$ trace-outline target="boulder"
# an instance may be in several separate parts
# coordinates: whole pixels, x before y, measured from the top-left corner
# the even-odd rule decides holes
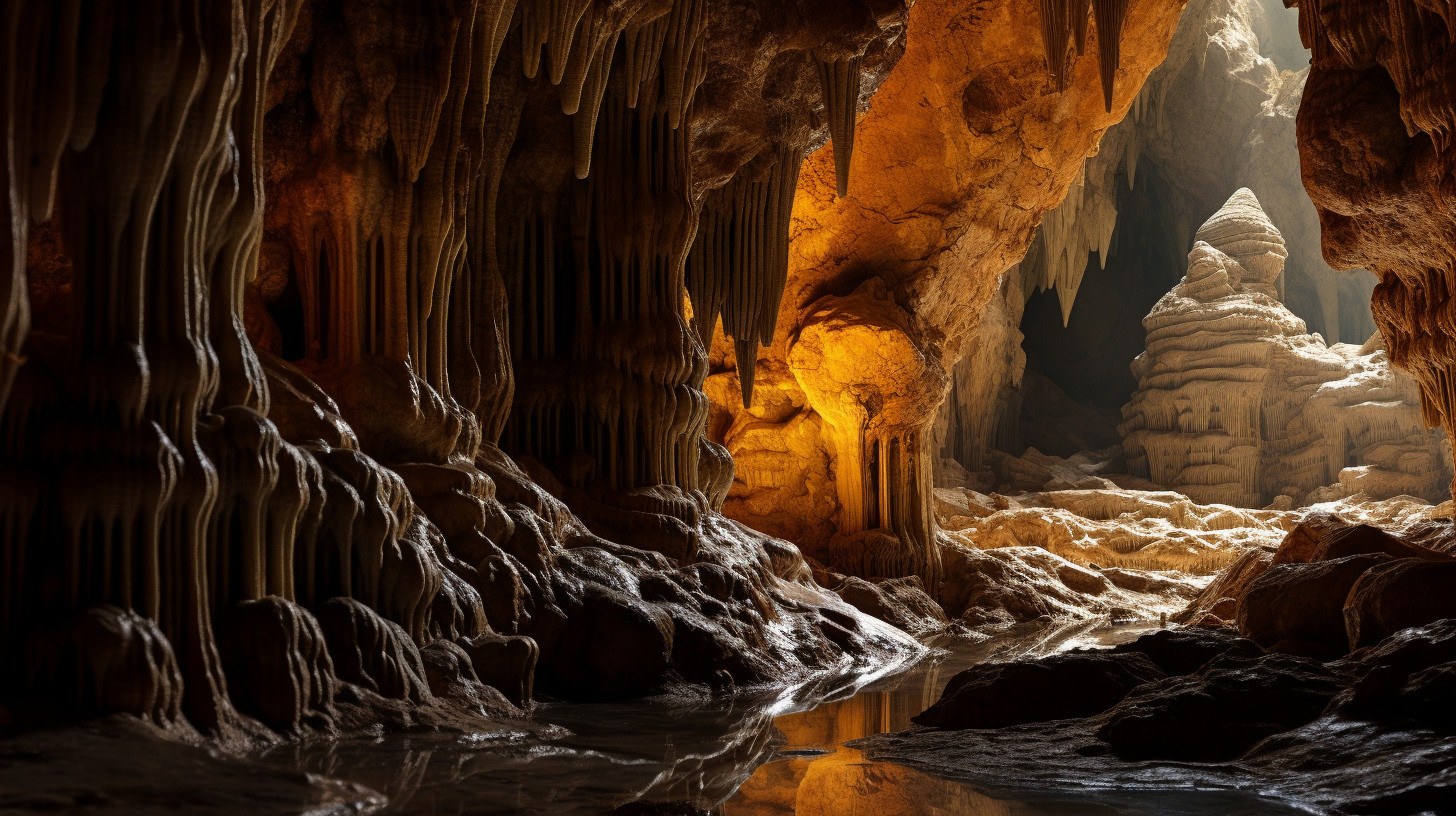
[[[1093,716],[1120,702],[1133,688],[1165,677],[1164,672],[1144,655],[1132,653],[1114,654],[1103,651],[1080,651],[1053,655],[1034,661],[982,664],[963,671],[952,678],[938,702],[911,720],[917,724],[947,729],[998,728],[1014,725]]]
[[[1268,655],[1258,658],[1220,656],[1196,674],[1165,679],[1136,689],[1108,713],[1097,734],[1117,755],[1130,760],[1226,761],[1236,758],[1265,737],[1303,725],[1318,718],[1328,703],[1343,689],[1348,680],[1315,660],[1285,655]]]
[[[1391,559],[1385,554],[1368,554],[1309,564],[1287,563],[1271,567],[1252,582],[1238,608],[1237,621],[1239,632],[1267,649],[1276,648],[1324,657],[1338,657],[1348,651],[1343,607],[1351,588],[1368,569]]]
[[[1354,649],[1372,645],[1401,630],[1425,625],[1444,618],[1456,618],[1456,562],[1404,558],[1392,562],[1375,566],[1360,576],[1351,588],[1343,610],[1349,646]]]
[[[1183,628],[1162,630],[1114,647],[1111,651],[1118,654],[1130,653],[1143,654],[1168,676],[1192,674],[1214,659],[1221,656],[1256,657],[1263,653],[1257,644],[1226,629]]]

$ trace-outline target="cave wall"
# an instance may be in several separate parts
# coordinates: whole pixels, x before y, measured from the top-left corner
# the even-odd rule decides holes
[[[1437,0],[1387,0],[1356,3],[1299,0],[1300,34],[1312,54],[1312,65],[1297,123],[1304,183],[1318,211],[1325,259],[1336,268],[1366,267],[1380,276],[1371,305],[1393,363],[1409,371],[1418,380],[1427,423],[1444,427],[1448,437],[1456,431],[1456,368],[1456,333],[1449,318],[1456,263],[1456,208],[1452,207],[1450,141],[1456,122],[1450,78],[1456,75],[1456,8]]]
[[[950,389],[954,364],[974,351],[970,339],[1001,287],[1000,274],[1023,255],[1043,214],[1062,200],[1107,128],[1125,116],[1146,76],[1161,62],[1183,4],[1145,0],[1100,4],[1094,21],[1084,4],[1025,0],[971,5],[943,0],[922,0],[911,9],[906,53],[861,118],[849,167],[848,196],[840,196],[834,167],[847,161],[839,142],[807,159],[794,204],[788,280],[772,344],[759,351],[716,343],[705,388],[713,402],[709,436],[727,446],[740,466],[724,509],[730,516],[787,538],[839,569],[865,574],[937,576],[931,501],[935,413]],[[1098,32],[1121,11],[1121,41]],[[1051,34],[1029,36],[1026,21],[1047,20]],[[751,396],[741,386],[750,365],[756,370]],[[861,547],[867,535],[880,544]]]
[[[16,1],[4,6],[3,275],[0,648],[0,695],[15,711],[126,711],[228,737],[338,728],[384,718],[415,726],[470,678],[469,709],[508,713],[529,702],[532,682],[566,697],[634,696],[676,681],[732,688],[916,651],[913,641],[818,588],[796,549],[717,515],[733,470],[727,453],[704,438],[706,351],[683,311],[684,267],[704,209],[744,242],[699,291],[723,299],[724,313],[771,325],[783,276],[786,206],[802,154],[831,135],[848,142],[851,112],[899,58],[907,8],[900,0],[569,0],[139,2],[122,6]]]

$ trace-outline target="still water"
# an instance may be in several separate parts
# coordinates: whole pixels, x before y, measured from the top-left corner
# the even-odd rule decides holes
[[[818,816],[930,814],[965,816],[1129,816],[1133,814],[1246,815],[1301,813],[1257,800],[1212,793],[1156,794],[1102,790],[1094,796],[1016,794],[1014,799],[889,763],[871,762],[845,743],[861,737],[909,728],[909,718],[930,705],[953,674],[980,661],[1044,654],[1081,646],[1112,645],[1146,633],[1148,626],[1080,627],[1022,630],[984,643],[954,645],[913,665],[893,668],[878,676],[843,678],[776,694],[707,701],[655,700],[616,704],[548,704],[537,707],[530,724],[505,724],[497,732],[467,735],[399,735],[288,746],[265,755],[263,760],[368,785],[389,797],[389,814],[599,814],[619,809],[632,814],[712,813],[722,816]]]

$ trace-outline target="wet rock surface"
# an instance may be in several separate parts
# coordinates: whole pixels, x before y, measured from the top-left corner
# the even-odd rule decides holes
[[[1081,659],[1082,687],[1121,683],[1128,673],[1114,658],[1136,656],[1169,676],[1137,682],[1101,711],[1043,725],[1028,717],[1020,724],[978,729],[972,717],[958,723],[947,716],[963,692],[956,683],[915,722],[940,728],[873,737],[855,744],[868,755],[958,779],[1016,778],[1013,784],[1078,788],[1087,780],[1158,788],[1186,784],[1257,789],[1290,801],[1344,813],[1442,813],[1456,807],[1456,745],[1449,736],[1454,723],[1442,698],[1456,681],[1456,622],[1432,593],[1407,593],[1414,601],[1400,608],[1405,626],[1368,645],[1357,634],[1371,631],[1369,592],[1356,591],[1363,581],[1378,586],[1387,574],[1428,571],[1420,580],[1438,580],[1449,563],[1442,549],[1451,541],[1448,524],[1434,522],[1394,535],[1320,516],[1294,529],[1278,551],[1267,556],[1233,603],[1239,631],[1227,626],[1165,630],[1116,647],[1097,660],[1073,654],[1007,666],[979,667],[966,674],[966,688],[980,677],[1049,674],[1057,663]],[[1041,710],[1056,713],[1064,703],[1042,699]],[[986,705],[997,699],[994,683],[987,683]]]
[[[1144,636],[1125,644],[1113,647],[1112,653],[1128,653],[1144,655],[1168,676],[1175,676],[1193,674],[1216,658],[1225,656],[1236,657],[1254,657],[1262,653],[1256,644],[1244,638],[1234,636],[1226,630],[1178,629],[1166,629]]]
[[[1316,661],[1283,655],[1254,658],[1219,657],[1192,675],[1142,686],[1107,713],[1106,721],[1095,734],[1122,758],[1133,759],[1215,761],[1235,759],[1264,738],[1312,722],[1344,687],[1337,675]]]
[[[1164,674],[1152,661],[1140,654],[1069,653],[1048,657],[1035,662],[990,664],[973,668],[953,677],[937,703],[912,719],[918,725],[954,729],[982,729],[1091,716],[1102,712],[1121,701],[1130,690],[1158,679]]]

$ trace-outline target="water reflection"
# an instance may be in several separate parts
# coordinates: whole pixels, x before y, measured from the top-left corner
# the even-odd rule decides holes
[[[1108,628],[1081,625],[1068,628],[1023,631],[981,645],[960,647],[896,677],[870,685],[847,698],[824,701],[815,707],[778,716],[773,723],[783,741],[775,759],[761,766],[717,812],[725,816],[829,816],[833,814],[873,814],[879,816],[910,814],[941,814],[961,816],[1042,816],[1046,814],[1113,814],[1118,811],[1096,805],[1080,804],[1072,811],[1056,804],[1045,806],[994,798],[963,784],[939,779],[899,765],[869,761],[857,750],[841,747],[846,741],[911,728],[910,719],[933,703],[951,677],[968,666],[988,660],[1047,653],[1080,646],[1109,645],[1136,637],[1149,629],[1143,626]]]
[[[910,727],[909,718],[930,705],[953,674],[974,663],[1132,639],[1149,627],[1096,628],[1086,625],[1058,629],[1024,629],[982,644],[962,645],[905,671],[881,678],[844,678],[773,695],[704,702],[662,700],[615,704],[542,706],[530,723],[502,724],[497,732],[468,735],[400,735],[289,746],[264,756],[265,761],[365,784],[389,797],[388,812],[416,814],[601,813],[629,805],[635,813],[711,813],[725,816],[863,814],[962,814],[978,816],[1038,816],[1145,812],[1088,803],[1011,801],[893,764],[870,762],[843,742]]]

